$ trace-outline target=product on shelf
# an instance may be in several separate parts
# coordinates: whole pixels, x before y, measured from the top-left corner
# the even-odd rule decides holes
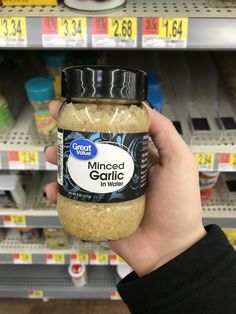
[[[208,0],[208,3],[209,7],[216,7],[221,8],[219,7],[231,8],[236,7],[236,0]]]
[[[148,97],[147,97],[149,102],[158,112],[162,112],[163,105],[164,101],[164,98],[160,88],[160,78],[154,73],[149,73],[148,76]]]
[[[121,265],[117,265],[117,271],[118,275],[120,278],[121,279],[122,279],[127,276],[127,275],[133,271],[131,267],[127,264],[119,264]]]
[[[58,4],[57,0],[2,0],[3,7],[4,6],[56,6]]]
[[[110,67],[84,67],[70,67],[63,70],[62,83],[62,96],[69,98],[64,104],[59,114],[58,125],[58,145],[59,149],[58,164],[59,169],[58,174],[59,191],[57,207],[61,222],[67,232],[83,240],[92,241],[105,241],[118,239],[128,236],[136,230],[143,216],[145,205],[145,192],[147,165],[147,152],[149,121],[147,110],[142,103],[146,98],[146,72],[130,69],[121,69]],[[69,97],[77,98],[79,100],[71,102]]]
[[[232,245],[236,246],[236,229],[225,229],[223,230],[229,241]]]
[[[70,275],[73,282],[76,287],[81,287],[86,285],[87,283],[87,279],[86,266],[82,264],[77,264],[71,263],[73,264],[70,264],[68,269],[69,275]]]
[[[68,234],[62,229],[50,228],[46,228],[45,230],[44,228],[44,233],[48,247],[52,249],[59,249],[68,248],[70,245],[70,238]]]
[[[26,199],[26,195],[19,178],[17,175],[6,175],[0,174],[0,207],[3,208],[20,208],[20,209],[24,207]]]
[[[12,128],[14,124],[14,120],[10,110],[6,99],[0,94],[0,131],[6,131]]]
[[[49,103],[54,97],[53,81],[49,79],[44,77],[35,77],[26,82],[25,86],[27,94],[33,108],[34,112],[34,117],[36,126],[39,134],[46,139],[51,139],[52,135],[56,135],[56,121],[50,116],[49,109]]]
[[[44,54],[44,59],[49,73],[49,77],[53,80],[55,95],[58,98],[62,97],[61,96],[61,72],[64,67],[66,64],[66,53],[62,52],[55,51],[51,51]]]
[[[214,171],[210,172],[200,172],[199,175],[199,182],[200,186],[201,200],[204,202],[208,201],[210,198],[212,194],[214,188],[216,184],[219,177],[220,172]]]
[[[26,243],[39,243],[41,242],[43,238],[42,237],[43,234],[42,229],[36,228],[17,228],[17,230],[19,234],[21,242]]]
[[[64,2],[68,7],[82,11],[93,11],[91,12],[99,11],[110,10],[121,6],[127,1],[125,0],[105,0],[101,1],[93,0],[85,0],[87,1],[81,0],[64,0]]]
[[[7,230],[6,228],[0,228],[0,243],[5,240],[6,236]]]

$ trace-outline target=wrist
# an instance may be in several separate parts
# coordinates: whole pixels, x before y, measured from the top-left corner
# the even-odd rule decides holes
[[[178,240],[172,238],[171,240],[160,239],[156,238],[156,241],[152,241],[149,243],[155,243],[152,245],[146,246],[144,250],[139,250],[140,254],[139,252],[136,256],[135,253],[130,259],[130,261],[127,261],[134,271],[141,277],[157,269],[172,260],[179,255],[188,249],[200,240],[206,235],[206,230],[202,225],[199,229],[189,235],[189,237],[183,237]]]

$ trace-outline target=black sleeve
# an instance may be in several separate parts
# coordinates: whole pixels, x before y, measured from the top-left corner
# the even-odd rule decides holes
[[[156,270],[142,277],[133,272],[119,282],[117,288],[122,298],[133,314],[236,314],[236,253],[219,227],[213,225],[206,227],[207,235],[193,246],[175,258]]]

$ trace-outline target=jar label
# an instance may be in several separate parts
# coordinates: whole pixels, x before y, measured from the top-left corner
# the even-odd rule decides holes
[[[88,202],[102,203],[128,201],[139,197],[144,194],[146,182],[147,164],[148,132],[138,133],[117,133],[81,132],[58,129],[58,176],[59,190],[60,194],[71,199]]]
[[[35,123],[39,134],[48,135],[52,134],[55,131],[56,127],[56,122],[51,116],[48,110],[35,110],[34,113]]]

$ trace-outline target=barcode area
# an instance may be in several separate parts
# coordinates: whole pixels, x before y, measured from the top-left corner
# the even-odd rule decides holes
[[[62,185],[63,185],[63,134],[62,132],[58,132],[57,136],[58,142],[58,166],[57,179],[59,184]]]

